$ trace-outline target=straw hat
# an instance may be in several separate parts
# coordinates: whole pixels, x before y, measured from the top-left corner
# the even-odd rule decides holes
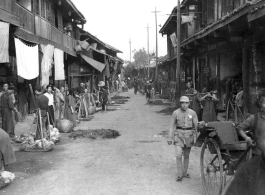
[[[101,87],[105,86],[105,82],[104,81],[100,81],[98,85],[100,87]]]

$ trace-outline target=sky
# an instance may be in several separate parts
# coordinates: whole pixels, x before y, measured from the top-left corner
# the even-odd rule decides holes
[[[94,35],[101,40],[109,44],[122,51],[124,54],[118,54],[118,56],[125,60],[130,60],[130,52],[129,39],[131,39],[132,51],[140,49],[144,47],[147,51],[147,23],[151,27],[149,30],[149,49],[150,53],[156,50],[156,41],[155,18],[155,14],[150,12],[155,11],[155,6],[160,13],[157,13],[157,18],[158,32],[160,29],[159,25],[163,26],[173,9],[177,4],[177,0],[95,0],[72,0],[72,1],[83,15],[84,15],[87,21],[85,25],[84,29]],[[158,56],[163,56],[167,54],[167,43],[166,36],[162,37],[162,34],[158,33]],[[133,62],[133,52],[131,56]]]

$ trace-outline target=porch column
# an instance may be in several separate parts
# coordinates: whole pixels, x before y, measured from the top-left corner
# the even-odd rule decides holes
[[[216,87],[217,91],[217,95],[220,101],[219,100],[219,105],[222,110],[223,108],[223,106],[221,94],[220,78],[220,52],[219,54],[218,50],[216,50],[216,62],[217,74]]]
[[[195,90],[196,88],[196,76],[195,78],[196,72],[196,56],[194,56],[193,59],[193,64],[192,71],[193,69],[192,78],[194,84],[193,88],[194,87]]]
[[[242,48],[242,74],[243,90],[244,102],[244,106],[245,112],[249,112],[249,84],[248,86],[249,82],[249,73],[248,69],[249,71],[247,60],[248,62],[247,50],[247,46],[246,48],[245,40]]]

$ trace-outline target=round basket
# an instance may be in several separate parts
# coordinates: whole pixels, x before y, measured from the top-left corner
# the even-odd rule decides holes
[[[57,127],[59,131],[59,132],[64,133],[69,133],[73,131],[74,125],[72,122],[66,119],[62,119],[64,120],[60,120],[57,124]]]

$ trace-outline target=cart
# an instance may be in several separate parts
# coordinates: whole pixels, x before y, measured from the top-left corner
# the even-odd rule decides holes
[[[200,164],[202,182],[204,189],[206,195],[221,195],[226,185],[230,180],[233,176],[235,172],[240,166],[244,162],[245,162],[251,158],[251,148],[245,141],[241,141],[236,131],[236,126],[233,122],[229,121],[224,121],[222,122],[210,122],[201,129],[200,134],[195,144],[196,147],[201,147]]]

